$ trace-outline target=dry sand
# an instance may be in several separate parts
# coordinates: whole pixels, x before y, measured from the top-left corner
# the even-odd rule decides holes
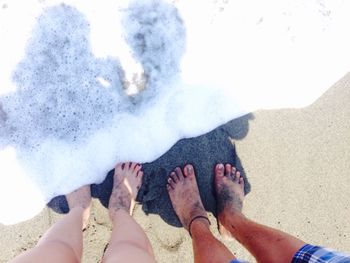
[[[198,161],[204,153],[206,162],[211,156],[213,162],[218,160],[227,161],[226,157],[218,157],[218,150],[211,151],[205,148],[205,144],[210,148],[210,141],[221,140],[229,141],[229,136],[234,139],[237,155],[237,160],[244,169],[246,178],[250,185],[245,201],[244,212],[247,216],[261,223],[286,231],[308,242],[350,252],[350,98],[350,73],[331,88],[311,106],[301,109],[287,109],[255,112],[251,115],[229,123],[202,137],[201,141],[194,139],[181,141],[179,148],[174,148],[170,158],[165,155],[163,163],[174,161],[174,152],[179,151],[179,155],[184,154],[184,158],[168,163],[165,173],[186,157],[186,149],[193,157],[190,161],[196,165],[197,172],[203,173],[198,175],[203,198],[212,194],[203,187],[212,179],[211,174],[204,174],[211,170],[212,163],[203,164]],[[167,217],[168,198],[162,192],[156,194],[163,196],[163,203],[158,210],[152,204],[148,215],[144,214],[145,207],[138,206],[135,212],[135,217],[145,230],[152,243],[158,262],[193,262],[191,241],[188,235],[183,229],[176,226],[173,215]],[[0,262],[5,262],[21,252],[34,246],[45,230],[61,216],[49,209],[45,209],[32,220],[13,226],[0,226]],[[83,262],[98,262],[108,241],[111,230],[106,208],[94,198],[90,227],[84,233],[84,255]],[[236,242],[224,242],[240,258],[255,262],[248,252]],[[220,239],[216,229],[216,218],[210,213],[213,233]],[[213,211],[213,198],[208,197],[205,202],[207,209]],[[155,174],[149,173],[148,180],[162,182]],[[150,171],[159,163],[155,162],[146,169]]]

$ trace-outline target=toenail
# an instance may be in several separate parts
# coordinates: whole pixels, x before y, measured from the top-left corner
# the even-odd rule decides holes
[[[187,171],[188,173],[192,173],[193,170],[191,165],[188,165],[187,167]]]

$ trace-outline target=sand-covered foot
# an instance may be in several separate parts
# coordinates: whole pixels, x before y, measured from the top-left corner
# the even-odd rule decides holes
[[[192,165],[186,165],[183,172],[178,166],[174,171],[170,173],[168,180],[167,189],[174,209],[184,228],[188,230],[191,235],[190,223],[196,220],[200,220],[204,222],[209,226],[209,221],[205,210],[202,203],[199,193],[198,186],[196,180],[194,169]]]
[[[143,174],[141,170],[141,165],[137,163],[129,162],[125,163],[120,163],[115,167],[114,180],[112,192],[109,202],[109,215],[113,222],[114,214],[120,210],[124,210],[131,215],[135,206],[137,194],[141,186]]]
[[[226,219],[231,218],[235,215],[241,215],[242,208],[244,196],[244,181],[237,169],[229,164],[224,165],[222,164],[217,164],[215,168],[215,184],[217,204],[217,211],[219,231],[221,235],[227,238],[231,238],[232,236],[225,226]]]
[[[82,208],[83,210],[83,230],[87,227],[90,215],[91,203],[91,194],[90,185],[86,185],[86,186],[81,187],[71,193],[66,195],[66,197],[69,207],[70,211],[75,208]]]

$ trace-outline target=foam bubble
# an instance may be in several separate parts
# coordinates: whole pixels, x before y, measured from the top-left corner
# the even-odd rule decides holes
[[[344,74],[348,71],[350,61],[346,56],[350,40],[344,38],[347,34],[349,3],[342,1],[318,1],[305,3],[301,1],[243,1],[177,1],[107,1],[103,4],[78,0],[26,1],[27,7],[23,9],[23,1],[13,0],[0,16],[0,69],[0,173],[3,177],[0,192],[1,208],[0,222],[10,224],[32,217],[54,196],[67,193],[85,184],[100,183],[117,161],[149,162],[162,155],[179,139],[203,134],[231,119],[258,108],[299,107],[311,103]]]

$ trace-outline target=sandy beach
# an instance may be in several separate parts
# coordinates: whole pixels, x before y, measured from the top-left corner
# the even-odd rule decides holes
[[[235,162],[244,172],[247,185],[247,193],[243,210],[249,218],[292,234],[307,242],[350,252],[350,196],[349,192],[350,186],[350,73],[338,82],[310,106],[302,109],[261,110],[228,123],[207,134],[197,138],[183,140],[179,142],[167,153],[155,162],[145,165],[145,184],[139,198],[145,204],[137,206],[134,216],[146,232],[153,246],[158,262],[193,262],[191,239],[184,229],[180,227],[171,207],[164,185],[167,173],[174,167],[190,161],[195,166],[202,196],[212,222],[211,227],[216,236],[220,239],[216,226],[215,212],[215,202],[211,191],[212,169],[215,162]],[[62,215],[47,208],[34,218],[26,222],[12,226],[0,226],[0,262],[5,262],[22,252],[34,246],[43,233]],[[83,263],[99,262],[111,231],[107,210],[95,197],[89,227],[84,233],[84,252]],[[238,242],[224,242],[239,258],[255,262],[253,258]],[[233,156],[236,150],[237,157]]]

